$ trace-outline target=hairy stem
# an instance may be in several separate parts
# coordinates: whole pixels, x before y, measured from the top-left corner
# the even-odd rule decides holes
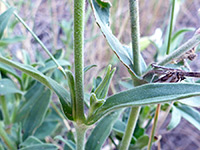
[[[85,138],[86,132],[88,128],[88,127],[82,124],[80,125],[76,124],[75,126],[76,130],[76,150],[85,150]]]
[[[132,138],[133,133],[136,125],[140,110],[141,107],[135,107],[134,109],[134,106],[131,110],[128,121],[126,128],[125,134],[124,135],[120,146],[120,150],[128,150],[130,143],[130,142]]]
[[[192,38],[178,48],[173,52],[163,59],[162,61],[158,62],[158,65],[165,65],[169,63],[182,55],[186,52],[194,47],[200,43],[200,27],[196,32]]]
[[[83,91],[84,79],[83,69],[84,63],[83,55],[84,51],[84,24],[85,6],[85,0],[74,0],[74,53],[75,71],[75,85],[76,101],[75,105],[76,111],[75,117],[74,119],[79,122],[83,122],[85,121],[84,110],[84,95]]]
[[[136,74],[139,76],[141,75],[140,60],[140,50],[139,43],[140,37],[139,18],[139,9],[138,0],[129,0],[130,11],[131,23],[131,33],[132,43],[133,61],[134,65],[133,68]],[[133,133],[139,116],[139,114],[141,107],[132,107],[131,109],[131,113],[130,113],[127,125],[126,130],[124,135],[120,146],[120,150],[128,150]],[[134,82],[134,77],[133,80]],[[135,83],[137,83],[136,81]],[[136,84],[135,86],[137,86]]]

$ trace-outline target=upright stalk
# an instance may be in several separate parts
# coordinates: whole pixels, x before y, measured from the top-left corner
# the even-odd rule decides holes
[[[76,150],[85,150],[85,138],[86,132],[88,128],[88,127],[83,124],[81,124],[77,125],[79,124],[75,125],[76,133]]]
[[[131,23],[131,29],[132,47],[134,68],[133,68],[136,74],[139,76],[141,75],[140,60],[140,47],[139,42],[140,36],[139,19],[139,9],[138,0],[129,0],[130,11]],[[140,110],[140,107],[132,107],[131,109],[131,113],[130,113],[127,125],[126,130],[124,135],[120,146],[120,150],[128,150],[133,133],[137,122]],[[134,82],[134,77],[133,80]],[[135,86],[137,86],[136,84]]]
[[[3,116],[5,125],[9,125],[10,123],[10,116],[7,108],[7,104],[4,96],[0,96],[0,101],[2,109]]]
[[[75,101],[76,108],[76,114],[74,115],[75,117],[76,122],[78,122],[82,123],[85,121],[84,110],[84,94],[83,90],[84,80],[83,68],[84,62],[83,58],[84,36],[84,24],[85,6],[85,0],[74,0],[74,53],[75,71],[75,84],[76,102]]]

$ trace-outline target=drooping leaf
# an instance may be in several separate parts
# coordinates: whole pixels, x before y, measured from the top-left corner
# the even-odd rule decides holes
[[[199,96],[200,94],[200,84],[172,83],[165,83],[167,84],[159,83],[151,83],[153,84],[148,84],[140,86],[137,87],[130,90],[121,92],[112,96],[108,97],[106,101],[95,113],[95,114],[88,119],[88,124],[91,124],[95,122],[99,119],[104,115],[109,112],[119,108],[128,107],[130,106],[135,107],[139,106],[146,105],[161,103],[172,101],[194,96]]]
[[[170,130],[174,129],[176,127],[178,127],[176,126],[180,123],[181,119],[181,115],[179,110],[175,107],[173,107],[172,112],[170,123],[168,124],[167,129]]]
[[[90,0],[91,6],[93,10],[96,21],[101,30],[110,46],[119,59],[128,69],[135,77],[136,75],[133,69],[133,64],[132,57],[133,59],[132,51],[129,47],[122,45],[118,39],[114,36],[109,26],[109,12],[111,5],[109,2],[107,2],[100,0]],[[146,69],[146,66],[144,61],[143,60],[142,55],[141,57],[141,67],[143,71]]]
[[[84,72],[86,72],[92,68],[98,66],[96,65],[88,65],[90,66],[86,66],[84,69]]]
[[[57,150],[58,148],[58,147],[52,144],[35,144],[37,145],[28,146],[24,148],[19,149],[21,150]]]
[[[23,92],[17,88],[17,86],[11,81],[13,80],[7,79],[1,79],[0,82],[0,96],[3,95],[16,93],[21,94],[23,94]]]
[[[118,118],[121,112],[121,110],[117,110],[119,111],[113,112],[109,114],[101,120],[93,130],[90,135],[86,144],[85,150],[100,150],[105,141],[110,134],[110,133],[112,130],[112,128],[114,124]]]
[[[4,12],[4,13],[0,15],[0,40],[2,37],[5,29],[12,14],[13,14],[14,8],[10,7],[12,8],[10,8]]]
[[[182,117],[188,121],[198,129],[200,130],[200,115],[199,111],[198,111],[195,109],[191,107],[184,105],[178,105],[180,106],[176,106],[176,107],[180,113]]]
[[[31,66],[18,63],[10,60],[1,56],[0,57],[0,62],[4,63],[17,69],[29,75],[37,80],[55,92],[59,98],[60,102],[61,103],[64,114],[68,117],[68,119],[72,120],[72,111],[70,98],[69,94],[65,88],[64,88],[55,81],[52,79],[46,76],[36,69]]]

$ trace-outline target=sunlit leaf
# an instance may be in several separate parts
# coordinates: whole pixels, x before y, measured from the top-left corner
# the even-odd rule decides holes
[[[176,127],[178,127],[176,126],[180,123],[181,119],[181,115],[179,110],[175,107],[173,107],[172,112],[170,123],[168,124],[167,129],[170,130],[174,129]]]
[[[176,83],[165,83],[167,84],[159,83],[151,83],[153,84],[148,84],[140,86],[137,87],[130,90],[121,92],[112,96],[108,97],[106,101],[95,113],[95,114],[88,119],[88,124],[91,124],[95,122],[99,119],[104,115],[109,112],[119,108],[127,107],[131,106],[134,107],[138,106],[154,104],[167,102],[181,99],[194,96],[199,96],[200,94],[200,84],[196,84]]]

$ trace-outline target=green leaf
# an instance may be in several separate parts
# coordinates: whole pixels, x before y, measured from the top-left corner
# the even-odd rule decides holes
[[[24,116],[26,117],[24,118],[23,119],[23,129],[24,133],[23,138],[25,139],[29,136],[34,134],[32,133],[36,130],[35,129],[39,127],[43,121],[47,110],[51,99],[51,94],[49,89],[45,89],[41,83],[37,83],[35,87],[38,89],[32,88],[27,95],[31,95],[32,93],[32,97],[30,99],[26,99],[30,97],[25,95],[26,101],[26,102],[23,108],[19,113],[18,115],[19,117]],[[43,90],[40,89],[43,88]],[[35,95],[33,93],[35,92]],[[38,93],[36,93],[37,92],[38,90]],[[24,114],[25,112],[25,116]]]
[[[151,43],[150,37],[143,37],[141,38],[140,39],[140,50],[142,51],[146,49]]]
[[[126,124],[123,122],[119,120],[117,120],[114,125],[113,128],[113,130],[118,138],[120,138],[120,141],[122,139],[126,129]],[[137,139],[133,136],[132,135],[131,143],[134,144],[135,143]]]
[[[76,146],[73,141],[69,140],[65,140],[62,136],[58,135],[60,136],[56,136],[55,139],[57,139],[65,143],[64,150],[75,150],[76,148]]]
[[[148,145],[149,137],[146,135],[141,136],[139,139],[138,139],[134,145],[131,144],[129,150],[142,150]]]
[[[112,96],[108,97],[105,103],[96,111],[94,115],[89,118],[88,119],[88,124],[91,124],[95,122],[107,113],[116,109],[126,107],[131,107],[129,106],[135,107],[145,105],[161,103],[172,101],[194,96],[199,96],[200,94],[200,84],[196,84],[178,83],[165,83],[167,84],[159,83],[151,83],[153,84],[148,84],[140,86],[137,87],[127,91],[121,92]]]
[[[12,14],[13,14],[14,8],[10,8],[2,14],[0,16],[0,40],[2,37],[5,29]]]
[[[26,37],[20,36],[14,36],[16,37],[8,38],[4,38],[0,40],[0,46],[7,46],[9,44],[20,42],[26,39],[24,38]]]
[[[175,126],[176,128],[179,123],[180,123],[181,119],[181,115],[180,112],[177,108],[173,106],[171,118],[170,122],[167,127],[168,130],[171,130],[175,128]]]
[[[118,118],[121,113],[121,110],[117,110],[119,111],[113,112],[109,114],[101,120],[93,130],[90,135],[86,144],[85,150],[100,150],[102,146],[106,140],[112,130],[112,128],[114,124]]]
[[[51,61],[47,61],[45,64],[45,66],[41,67],[38,68],[39,71],[43,73],[45,73],[50,70],[56,69],[57,67],[57,66],[54,61],[50,60]],[[57,60],[57,61],[62,67],[65,66],[70,66],[70,63],[68,61],[64,60],[60,59],[62,60]]]
[[[24,142],[20,144],[20,147],[23,147],[30,146],[38,144],[42,144],[42,142],[40,140],[33,136],[31,136],[27,138]]]
[[[109,26],[109,10],[111,6],[112,5],[108,2],[105,2],[101,0],[90,0],[91,6],[94,13],[95,18],[97,23],[105,37],[110,46],[119,59],[128,69],[135,77],[136,75],[133,70],[133,63],[132,58],[133,58],[132,54],[132,50],[128,47],[121,44],[119,40],[114,36]],[[146,69],[146,65],[143,60],[142,55],[141,58],[141,63],[142,67],[141,67],[143,71]]]
[[[94,92],[96,95],[97,99],[104,99],[107,95],[109,88],[110,83],[116,69],[115,67],[112,71],[111,69],[111,65],[109,65],[106,72],[107,72],[103,80],[98,86]]]
[[[27,65],[21,64],[17,62],[12,61],[1,56],[0,57],[0,62],[4,63],[17,69],[29,75],[37,80],[55,92],[59,98],[60,102],[61,103],[64,114],[66,115],[68,119],[72,120],[72,111],[70,98],[69,94],[65,88],[64,88],[60,85],[54,80],[46,76],[36,69],[31,66]]]
[[[188,121],[193,125],[199,130],[200,130],[200,115],[199,111],[198,111],[195,109],[191,107],[184,105],[178,105],[180,106],[176,106],[176,107],[179,111],[182,117]]]
[[[19,149],[21,150],[57,150],[58,149],[57,146],[56,146],[52,144],[35,144],[37,145],[28,146],[24,148]]]
[[[0,81],[0,96],[3,95],[16,93],[21,94],[23,94],[23,92],[19,90],[16,86],[12,81],[13,80],[7,79],[3,79],[1,80]]]
[[[86,66],[84,69],[85,74],[88,70],[89,70],[94,67],[97,67],[97,65],[88,65],[90,66]]]
[[[178,102],[194,107],[200,107],[200,98],[198,95],[197,97],[193,97],[184,99]]]

